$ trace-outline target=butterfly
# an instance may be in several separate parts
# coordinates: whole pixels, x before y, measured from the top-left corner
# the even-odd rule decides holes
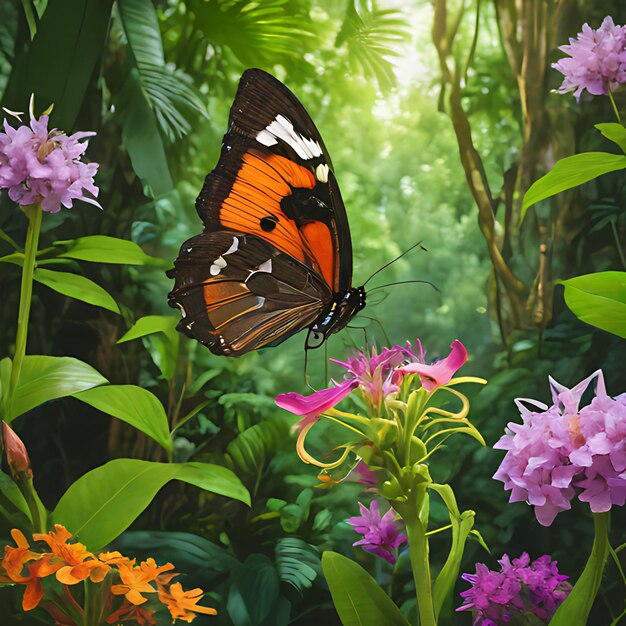
[[[177,327],[181,332],[199,341],[217,355],[238,356],[265,346],[275,346],[305,328],[309,329],[305,344],[306,349],[319,347],[332,334],[342,329],[365,305],[365,289],[352,287],[352,248],[348,220],[331,161],[320,134],[304,107],[290,90],[275,77],[259,69],[249,69],[243,73],[230,113],[228,130],[223,139],[220,158],[214,170],[208,174],[196,202],[196,209],[204,224],[204,231],[183,243],[173,269],[167,273],[176,282],[169,296],[169,305],[180,309],[182,317]]]

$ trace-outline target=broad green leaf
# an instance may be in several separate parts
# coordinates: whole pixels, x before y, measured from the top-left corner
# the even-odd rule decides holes
[[[564,297],[567,305],[580,320],[626,339],[626,272],[609,271],[579,276],[561,282],[565,288]]]
[[[45,402],[67,396],[108,383],[107,379],[88,364],[71,357],[58,357],[34,355],[27,355],[24,359],[19,380],[14,392],[10,408],[5,421],[9,422],[16,417]]]
[[[66,296],[86,302],[93,305],[101,307],[119,314],[120,310],[116,302],[110,294],[96,283],[85,277],[75,274],[65,272],[61,272],[40,268],[36,268],[34,274],[34,280]]]
[[[91,262],[133,265],[142,265],[147,264],[160,265],[165,264],[163,260],[148,255],[135,243],[131,241],[103,235],[91,235],[72,240],[54,242],[57,245],[70,246],[67,250],[58,256]]]
[[[583,571],[567,598],[558,609],[550,621],[548,626],[575,626],[587,624],[587,618],[597,595],[608,554],[608,535],[607,531],[608,513],[593,513],[595,534],[591,553]]]
[[[173,478],[188,482],[205,490],[249,503],[249,495],[235,474],[223,467],[204,463],[167,464],[133,459],[115,459],[87,473],[72,484],[62,497],[52,515],[53,521],[65,526],[93,551],[100,549],[120,535],[140,514],[150,503],[158,491]]]
[[[122,343],[136,338],[147,337],[150,344],[149,350],[152,357],[166,379],[171,379],[175,373],[180,339],[180,335],[176,329],[178,318],[171,316],[161,316],[153,315],[140,318],[117,342]]]
[[[149,335],[155,333],[178,334],[175,329],[178,319],[172,316],[149,315],[138,319],[128,331],[119,339],[117,343],[121,343]]]
[[[335,608],[344,626],[407,626],[408,623],[396,605],[369,574],[358,564],[340,554],[330,551],[325,551],[322,557],[322,565],[324,574],[330,590]]]
[[[310,588],[320,572],[320,556],[317,548],[296,537],[283,537],[278,540],[275,547],[275,564],[281,581],[288,583],[301,593],[303,589]]]
[[[271,625],[280,623],[274,614],[279,597],[280,585],[277,571],[270,559],[262,554],[250,554],[239,567],[235,568],[230,577],[227,604],[227,610],[230,618],[235,626],[265,626],[267,619]]]
[[[70,133],[72,129],[99,60],[102,55],[111,15],[112,0],[49,0],[33,41],[27,46],[20,46],[3,99],[3,105],[13,110],[26,111],[31,93],[36,93],[35,107],[38,112],[54,103],[51,119],[50,128],[58,127]]]
[[[152,438],[167,450],[172,450],[172,443],[170,435],[167,416],[162,404],[156,396],[146,389],[132,385],[105,385],[74,394],[74,397],[88,404],[101,411],[124,421]]]
[[[156,117],[147,100],[141,85],[139,73],[136,68],[131,68],[128,73],[121,94],[122,103],[118,104],[123,119],[122,128],[122,138],[129,155],[134,170],[136,174],[147,188],[147,192],[153,196],[158,197],[166,194],[172,190],[174,185],[167,160],[165,148],[158,129]]]
[[[0,472],[0,491],[4,497],[11,502],[12,505],[26,516],[30,520],[30,513],[27,502],[18,487],[15,481],[8,475],[3,472]]]
[[[594,126],[608,139],[616,143],[626,154],[626,129],[622,124],[616,123],[599,123]]]
[[[540,201],[594,179],[604,174],[626,168],[626,156],[600,152],[588,152],[564,158],[556,163],[551,171],[533,183],[524,196],[521,215],[522,221],[528,207]]]

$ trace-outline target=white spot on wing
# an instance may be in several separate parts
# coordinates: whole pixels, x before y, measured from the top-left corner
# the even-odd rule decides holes
[[[210,274],[214,276],[218,275],[223,268],[226,267],[227,263],[220,255],[213,263],[210,268]]]
[[[318,181],[324,183],[328,183],[329,166],[324,163],[318,165],[315,171],[315,175]]]
[[[258,271],[262,272],[271,273],[272,271],[272,264],[271,259],[268,259],[267,261],[258,266]]]
[[[225,255],[231,254],[237,251],[239,246],[239,240],[235,237],[233,237],[233,242],[230,247],[224,254]]]
[[[305,160],[311,159],[322,155],[322,151],[318,142],[303,136],[295,131],[292,123],[285,117],[279,114],[264,130],[257,134],[257,140],[268,146],[277,143],[276,139],[280,139],[292,147],[299,157]],[[273,139],[272,143],[267,142]]]
[[[265,129],[259,132],[256,137],[256,140],[260,143],[268,147],[277,144],[277,138]]]
[[[185,310],[181,303],[176,302],[176,304],[178,307],[180,309],[182,318],[188,317]]]

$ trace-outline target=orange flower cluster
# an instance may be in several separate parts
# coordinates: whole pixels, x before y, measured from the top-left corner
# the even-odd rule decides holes
[[[55,525],[55,529],[47,534],[33,534],[33,540],[46,542],[50,551],[41,553],[33,550],[23,533],[18,529],[12,529],[11,534],[18,547],[5,546],[5,555],[1,562],[0,582],[16,583],[26,585],[22,603],[23,610],[28,611],[38,606],[44,596],[44,590],[41,579],[54,574],[58,582],[65,586],[63,601],[68,601],[84,615],[82,609],[70,591],[69,587],[83,581],[102,584],[101,613],[98,623],[114,624],[129,622],[152,626],[157,621],[152,617],[156,609],[148,609],[141,606],[150,599],[143,594],[151,594],[167,607],[173,620],[192,621],[198,613],[217,615],[216,609],[197,605],[204,595],[200,588],[184,591],[180,583],[170,583],[178,574],[172,571],[174,567],[170,562],[158,567],[153,557],[136,565],[135,559],[130,559],[117,552],[103,552],[96,556],[80,543],[67,543],[72,534],[61,525]],[[57,623],[74,624],[73,620],[59,622],[58,613],[68,614],[59,606],[47,601],[46,608],[57,618]],[[123,595],[122,604],[113,611],[113,607]]]

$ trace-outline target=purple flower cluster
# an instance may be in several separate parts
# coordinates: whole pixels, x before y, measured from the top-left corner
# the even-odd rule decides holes
[[[498,562],[501,566],[499,571],[491,571],[483,563],[476,563],[476,574],[463,574],[462,578],[471,583],[472,587],[461,593],[464,603],[457,611],[472,611],[474,615],[473,626],[499,626],[516,617],[526,624],[532,615],[546,624],[570,592],[572,586],[566,582],[567,576],[559,574],[556,561],[552,561],[549,555],[542,556],[531,563],[528,553],[523,553],[519,558],[511,560],[506,554]]]
[[[95,185],[93,179],[98,169],[98,163],[82,163],[80,159],[89,144],[81,140],[96,134],[93,132],[78,132],[70,136],[55,129],[48,131],[48,115],[43,115],[37,120],[31,112],[30,125],[22,125],[15,129],[5,119],[4,124],[4,132],[0,132],[0,189],[7,188],[10,199],[23,206],[39,203],[44,211],[55,213],[60,210],[61,205],[71,209],[73,199],[83,200],[101,208],[95,199],[99,191]]]
[[[615,25],[611,17],[607,15],[598,30],[593,30],[588,24],[584,24],[576,39],[570,38],[570,44],[562,46],[558,49],[571,56],[560,60],[551,66],[566,77],[557,91],[561,93],[567,93],[574,90],[574,95],[578,100],[584,88],[592,95],[605,95],[621,84],[626,83],[626,26]]]
[[[407,542],[407,536],[402,533],[395,519],[395,511],[391,508],[381,517],[377,501],[373,499],[369,509],[359,502],[359,508],[362,515],[349,518],[347,522],[352,525],[355,531],[363,535],[363,538],[352,545],[359,545],[365,550],[378,556],[393,564],[398,560],[395,552],[400,545]]]
[[[523,424],[509,423],[506,434],[493,447],[508,451],[493,478],[504,482],[505,489],[511,489],[510,502],[525,501],[534,506],[536,516],[540,524],[548,527],[559,512],[571,508],[571,500],[577,495],[582,502],[589,502],[592,512],[606,512],[614,505],[623,505],[626,501],[626,394],[612,398],[606,394],[603,372],[599,370],[570,390],[550,378],[553,400],[551,408],[535,400],[519,399],[515,401],[520,411]],[[596,393],[589,405],[579,409],[580,399],[593,379],[597,379]],[[532,412],[523,402],[533,405],[541,410]]]

